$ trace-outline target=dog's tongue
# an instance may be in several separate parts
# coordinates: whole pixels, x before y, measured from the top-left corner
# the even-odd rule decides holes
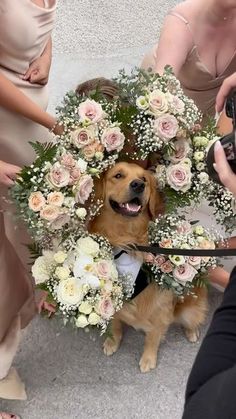
[[[133,203],[126,203],[125,205],[124,203],[124,207],[128,210],[126,211],[133,212],[138,212],[140,210],[141,206],[137,204]]]

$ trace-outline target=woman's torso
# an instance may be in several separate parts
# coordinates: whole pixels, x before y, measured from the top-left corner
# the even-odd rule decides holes
[[[21,77],[27,71],[30,64],[43,53],[52,32],[56,4],[56,0],[47,0],[44,7],[39,6],[31,0],[1,0],[0,7],[0,71],[19,87],[25,88],[30,87],[28,82],[22,80]],[[33,86],[40,88],[40,85]]]

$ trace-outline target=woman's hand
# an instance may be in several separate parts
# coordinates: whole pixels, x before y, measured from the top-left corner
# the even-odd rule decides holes
[[[18,173],[20,172],[21,168],[17,166],[11,164],[5,163],[7,162],[0,161],[0,184],[3,184],[10,187],[11,186],[13,185]]]
[[[37,83],[35,84],[45,85],[48,83],[49,73],[51,65],[51,61],[48,56],[43,55],[34,61],[33,61],[29,67],[29,68],[23,77],[23,80],[27,80],[31,83]]]

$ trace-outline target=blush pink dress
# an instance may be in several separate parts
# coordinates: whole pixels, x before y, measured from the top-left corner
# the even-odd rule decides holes
[[[198,52],[198,48],[194,41],[194,37],[189,22],[183,16],[178,13],[171,11],[169,14],[181,20],[188,29],[189,33],[193,40],[193,46],[187,57],[187,58],[179,73],[178,78],[180,81],[186,95],[193,99],[205,118],[208,116],[215,117],[215,102],[218,91],[224,80],[234,72],[236,71],[236,51],[230,59],[223,72],[215,77],[211,73],[203,63]],[[142,63],[142,68],[146,69],[155,67],[157,46],[155,46],[152,51],[146,54]]]
[[[48,100],[48,87],[35,84],[31,84],[27,81],[21,79],[32,62],[42,54],[50,38],[53,27],[56,5],[56,0],[45,0],[45,7],[38,6],[30,0],[0,0],[0,73],[11,81],[32,100],[45,110],[47,108]],[[24,245],[28,239],[25,227],[15,228],[16,222],[11,212],[6,211],[7,206],[3,197],[8,195],[6,189],[0,186],[0,312],[0,381],[4,374],[4,370],[7,368],[6,363],[10,366],[12,359],[9,359],[9,351],[4,365],[4,357],[1,350],[4,349],[4,343],[8,338],[9,333],[11,333],[12,351],[12,358],[18,341],[17,332],[13,340],[11,329],[16,327],[16,318],[20,318],[21,327],[27,324],[35,312],[35,305],[31,281],[22,264],[26,263],[25,257],[26,253]],[[50,140],[50,134],[46,129],[19,115],[0,107],[0,160],[21,166],[31,164],[34,158],[34,153],[27,141],[35,140],[44,142]],[[1,396],[1,384],[0,386],[0,398]]]

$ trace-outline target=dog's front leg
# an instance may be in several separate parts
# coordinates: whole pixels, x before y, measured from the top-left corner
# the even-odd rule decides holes
[[[166,331],[167,327],[165,329],[163,325],[163,327],[154,328],[151,330],[146,332],[145,334],[145,338],[144,351],[140,360],[139,364],[141,372],[144,373],[156,368],[157,360],[157,355],[160,343],[162,338]]]
[[[111,332],[112,336],[107,338],[104,343],[103,346],[104,353],[108,356],[109,356],[116,352],[118,349],[120,345],[122,339],[123,331],[122,323],[119,317],[119,316],[118,312],[114,317],[112,321]]]

